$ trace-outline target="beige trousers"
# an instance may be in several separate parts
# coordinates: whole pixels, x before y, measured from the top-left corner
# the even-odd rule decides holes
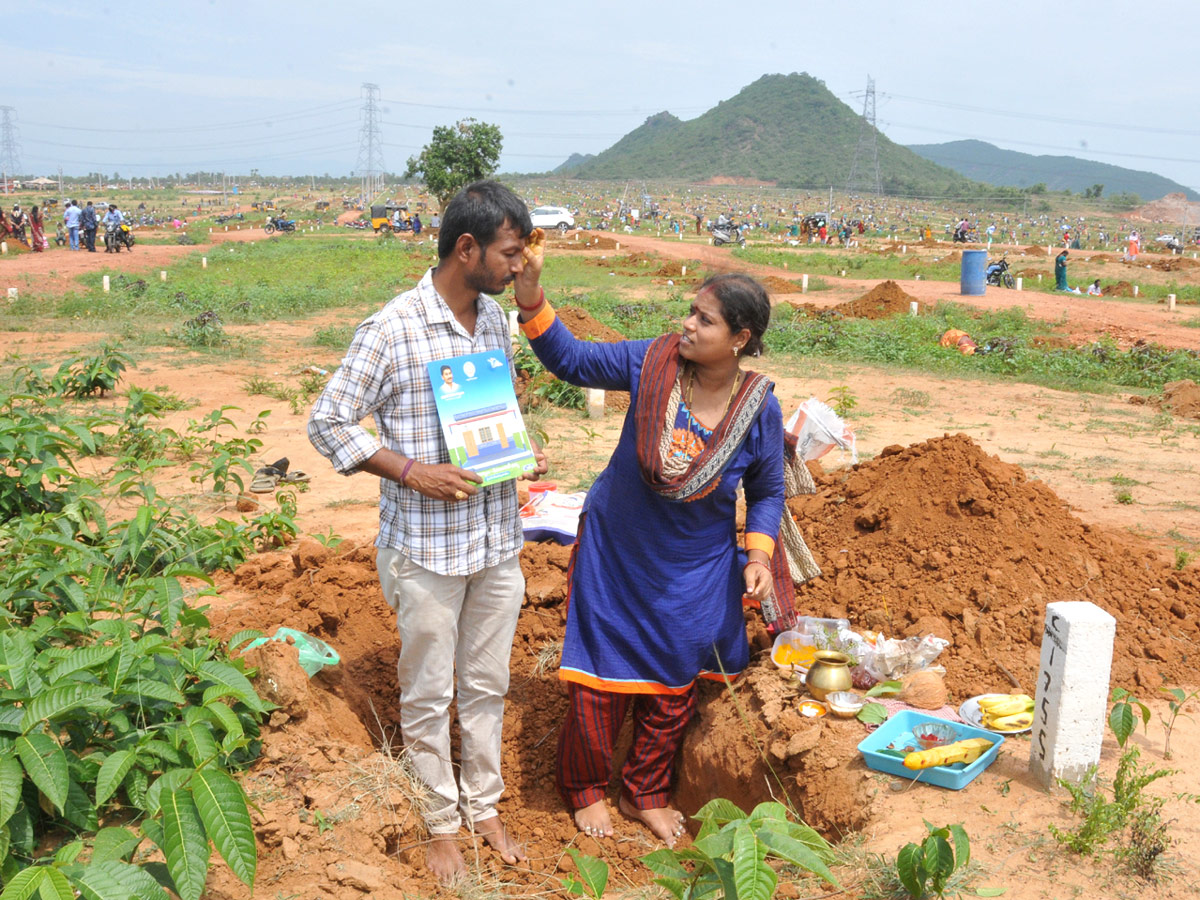
[[[512,643],[524,592],[524,579],[517,556],[469,576],[443,576],[424,569],[394,549],[378,549],[377,567],[385,600],[395,613],[401,644],[398,666],[402,736],[417,772],[435,794],[425,818],[432,834],[450,834],[458,831],[464,818],[469,827],[495,814],[495,806],[505,787],[501,774],[501,733]],[[457,781],[451,759],[449,705],[453,700],[456,674],[461,746],[461,773]]]

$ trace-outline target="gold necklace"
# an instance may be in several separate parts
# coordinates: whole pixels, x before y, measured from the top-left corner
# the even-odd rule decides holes
[[[693,403],[693,388],[695,380],[695,369],[694,365],[688,365],[688,381],[685,393],[685,400],[688,407],[694,415],[695,410]],[[736,374],[732,382],[730,394],[718,422],[724,419],[730,407],[743,373],[739,370]]]

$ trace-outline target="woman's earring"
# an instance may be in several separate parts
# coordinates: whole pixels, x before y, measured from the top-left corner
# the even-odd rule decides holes
[[[737,357],[739,354],[739,349],[736,345],[732,348],[733,356]]]

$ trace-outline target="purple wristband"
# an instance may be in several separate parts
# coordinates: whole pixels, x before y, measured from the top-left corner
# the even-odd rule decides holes
[[[415,459],[409,458],[403,468],[399,482],[402,486],[407,487],[406,482],[407,477],[411,469],[415,462]]]

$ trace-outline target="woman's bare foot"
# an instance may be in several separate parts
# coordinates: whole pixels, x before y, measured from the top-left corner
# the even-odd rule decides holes
[[[440,835],[434,834],[426,849],[426,861],[427,867],[441,885],[449,885],[467,874],[467,868],[457,844],[457,835],[451,834]]]
[[[499,853],[504,863],[514,865],[527,860],[523,845],[513,840],[504,827],[498,814],[475,823],[475,832],[483,836],[488,845]]]
[[[619,802],[619,809],[624,815],[642,822],[670,848],[673,848],[678,839],[685,832],[685,818],[681,813],[670,807],[664,807],[648,809],[637,809],[623,795]]]
[[[587,806],[574,811],[573,817],[579,831],[593,838],[604,837],[611,837],[614,832],[611,817],[604,798]]]

